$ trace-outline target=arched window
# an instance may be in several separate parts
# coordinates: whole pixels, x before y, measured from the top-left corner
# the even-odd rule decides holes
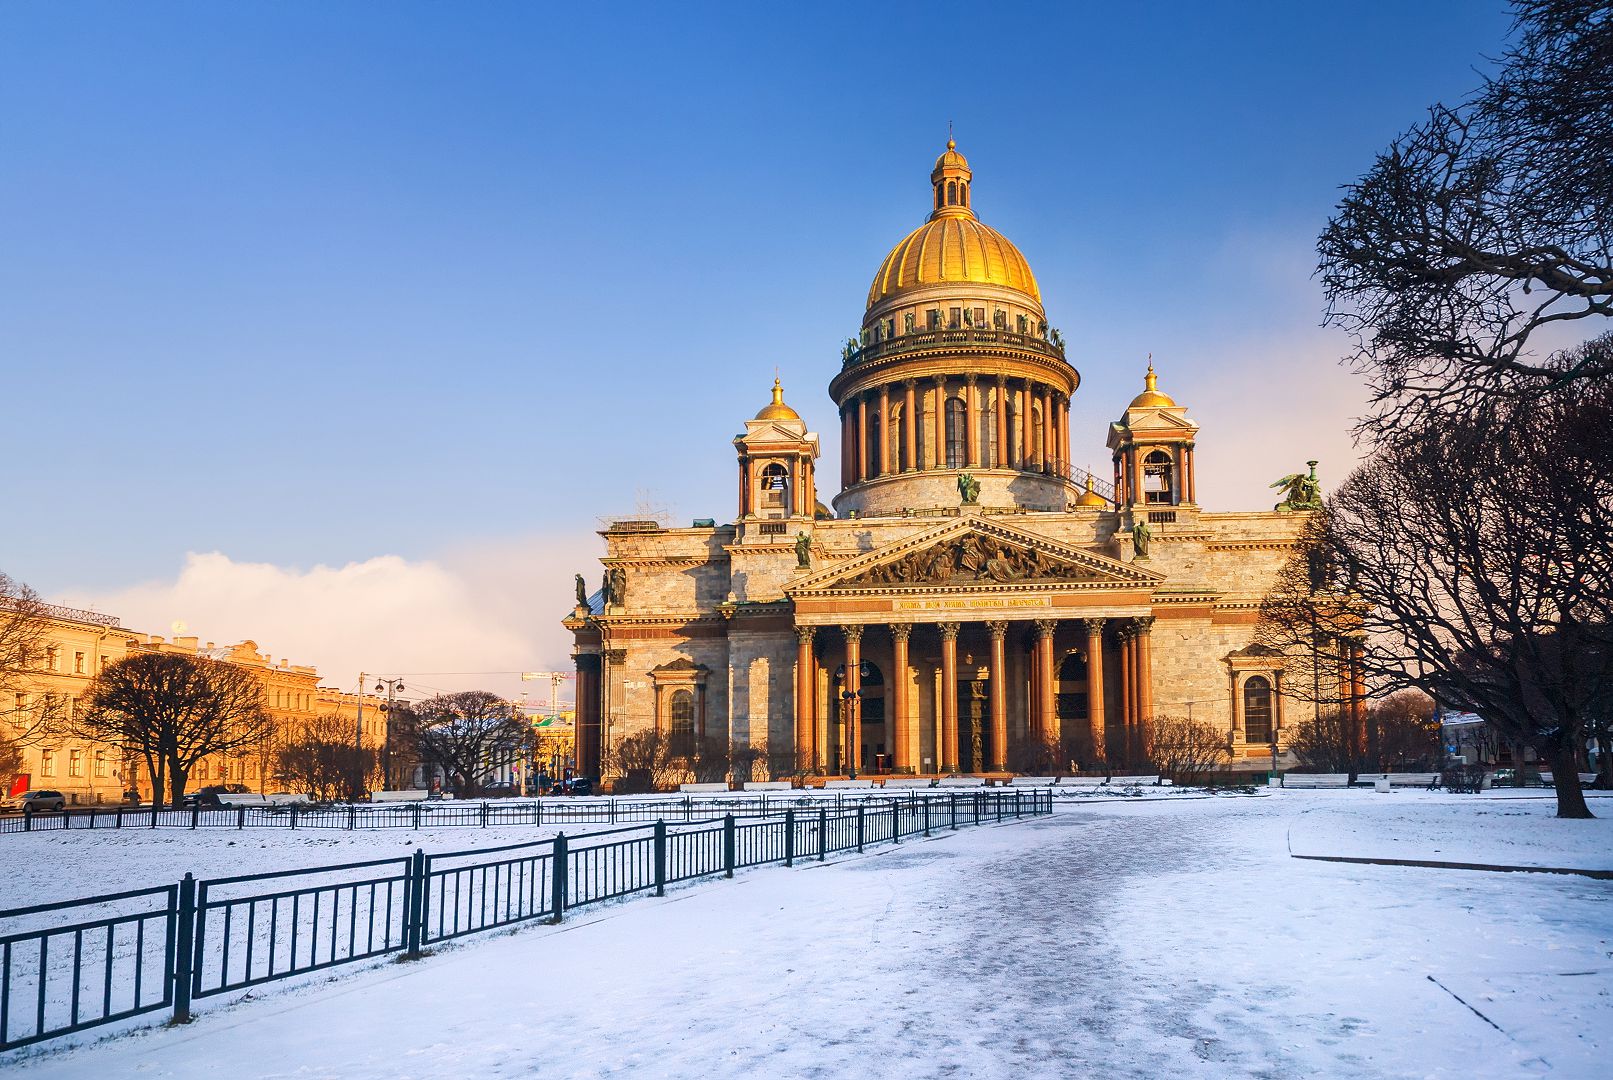
[[[675,752],[685,752],[692,747],[695,735],[694,716],[694,695],[689,689],[678,689],[671,696],[668,711],[668,733],[670,741]]]
[[[1272,683],[1266,677],[1257,675],[1247,678],[1243,688],[1243,702],[1245,739],[1247,743],[1268,743],[1272,741],[1273,721]]]
[[[1154,450],[1144,457],[1143,478],[1143,485],[1146,503],[1174,504],[1174,467],[1171,455],[1162,450]]]
[[[961,193],[961,197],[962,205],[966,207],[969,205],[969,185],[966,181],[960,185]]]
[[[938,183],[935,188],[935,209],[940,210],[943,204],[943,195],[941,186]]]
[[[1072,653],[1067,655],[1059,665],[1056,708],[1058,717],[1063,720],[1085,720],[1088,715],[1087,682],[1088,678],[1088,666],[1085,658],[1080,654]]]
[[[966,462],[966,407],[963,401],[957,398],[948,398],[945,405],[946,464],[948,468],[954,469],[963,467]]]
[[[891,432],[888,471],[892,473],[901,472],[907,435],[902,404],[892,405],[889,416],[889,423]]]
[[[947,205],[956,205],[957,201],[956,181],[948,181],[947,185],[946,198]]]
[[[761,506],[770,509],[783,509],[787,514],[790,510],[790,498],[788,473],[784,465],[775,462],[766,466],[761,473]]]

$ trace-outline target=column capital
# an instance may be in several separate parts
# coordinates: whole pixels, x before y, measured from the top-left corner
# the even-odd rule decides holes
[[[888,625],[894,641],[908,642],[912,629],[912,624],[906,623],[894,623]]]
[[[1035,619],[1034,624],[1039,638],[1049,638],[1053,637],[1060,621],[1056,619]]]
[[[1106,620],[1102,618],[1088,618],[1081,620],[1088,635],[1097,635],[1101,634],[1105,626]]]
[[[1004,639],[1009,625],[1007,621],[999,620],[986,622],[985,625],[992,640],[999,641]]]
[[[962,624],[955,622],[940,622],[935,624],[943,641],[956,641]]]
[[[625,648],[613,648],[605,650],[604,654],[608,663],[615,665],[622,665],[626,663],[627,651]]]
[[[907,377],[902,380],[902,385],[909,390],[911,390],[915,388],[918,381],[916,377]]]
[[[1133,623],[1122,621],[1117,628],[1116,633],[1117,639],[1123,644],[1130,642],[1138,636],[1138,631]]]
[[[1151,634],[1151,630],[1156,618],[1153,615],[1137,617],[1134,621],[1137,633],[1141,635]]]
[[[797,635],[799,643],[803,645],[811,645],[817,632],[817,628],[813,626],[806,626],[798,625],[794,628]]]
[[[1005,388],[1008,380],[1006,375],[1000,372],[995,379],[996,385],[1000,388]]]
[[[971,387],[975,385],[977,378],[977,374],[972,371],[966,373],[964,377],[967,385]]]
[[[862,624],[850,624],[841,626],[841,630],[848,644],[860,644],[865,628]]]

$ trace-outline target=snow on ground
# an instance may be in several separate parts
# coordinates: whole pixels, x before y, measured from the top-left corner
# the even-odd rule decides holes
[[[1613,883],[1559,875],[1507,874],[1311,862],[1288,858],[1291,830],[1295,851],[1444,858],[1535,854],[1543,864],[1578,865],[1608,844],[1604,822],[1553,823],[1549,802],[1504,804],[1460,796],[1359,792],[1278,792],[1269,797],[1061,804],[1053,818],[951,833],[798,869],[772,868],[576,914],[564,924],[472,939],[415,964],[380,966],[202,1011],[195,1024],[2,1063],[17,1080],[100,1080],[109,1074],[183,1078],[447,1076],[1167,1077],[1600,1077],[1613,1041]],[[63,848],[3,846],[9,867],[59,854]]]

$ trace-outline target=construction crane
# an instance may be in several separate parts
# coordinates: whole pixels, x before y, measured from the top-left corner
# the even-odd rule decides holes
[[[521,681],[535,681],[541,679],[549,679],[551,686],[550,715],[552,719],[557,719],[560,711],[559,704],[559,693],[560,685],[563,680],[574,678],[574,673],[561,671],[549,671],[545,672],[521,672]]]

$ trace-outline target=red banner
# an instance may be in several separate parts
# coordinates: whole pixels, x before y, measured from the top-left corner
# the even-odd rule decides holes
[[[29,790],[31,782],[31,775],[24,773],[17,776],[13,782],[9,792],[9,797],[17,797]]]

